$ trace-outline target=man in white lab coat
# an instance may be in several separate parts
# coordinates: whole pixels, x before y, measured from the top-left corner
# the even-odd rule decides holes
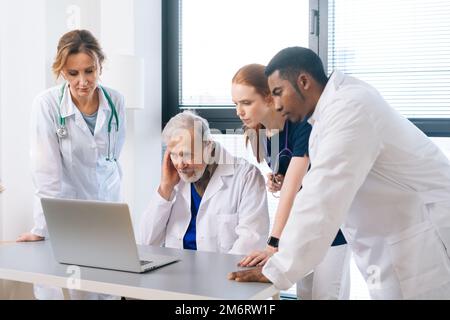
[[[280,289],[288,288],[308,273],[321,261],[340,226],[352,250],[356,263],[367,282],[372,299],[450,299],[450,162],[434,143],[409,121],[394,110],[375,89],[363,82],[336,71],[327,79],[320,58],[308,48],[292,47],[283,50],[274,57],[266,69],[277,110],[294,122],[307,118],[313,126],[309,145],[310,151],[311,169],[303,181],[303,187],[296,199],[285,231],[280,239],[279,252],[274,255],[263,268],[230,273],[229,278],[238,281],[251,281],[272,282]]]
[[[140,223],[140,243],[150,245],[163,245],[167,247],[237,254],[243,254],[264,248],[269,228],[269,220],[264,178],[256,167],[244,160],[233,157],[218,143],[213,140],[206,120],[189,111],[185,111],[170,120],[163,131],[163,139],[167,147],[162,166],[162,173],[160,185]]]

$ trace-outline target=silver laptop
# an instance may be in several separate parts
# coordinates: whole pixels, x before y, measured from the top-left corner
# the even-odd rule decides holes
[[[152,270],[180,260],[171,256],[147,255],[143,259],[139,257],[128,206],[127,204],[92,201],[59,199],[42,198],[41,201],[46,221],[51,244],[55,258],[59,263],[141,273]]]

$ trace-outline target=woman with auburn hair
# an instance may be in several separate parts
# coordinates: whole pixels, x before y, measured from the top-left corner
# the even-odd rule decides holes
[[[254,154],[259,162],[266,161],[272,172],[268,176],[267,187],[270,192],[274,193],[281,191],[272,230],[265,250],[253,252],[239,262],[240,267],[263,266],[266,262],[278,249],[278,243],[290,214],[296,195],[301,189],[302,181],[309,168],[308,143],[312,127],[306,119],[299,123],[290,122],[280,113],[276,111],[265,73],[265,66],[257,64],[251,64],[241,68],[232,79],[232,99],[236,106],[237,114],[244,124],[246,143],[250,143]],[[301,299],[348,299],[350,287],[349,262],[350,258],[350,250],[340,229],[324,260],[308,275],[297,284],[297,296]]]

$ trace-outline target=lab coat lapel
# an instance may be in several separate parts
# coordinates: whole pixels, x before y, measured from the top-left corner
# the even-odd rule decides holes
[[[66,118],[71,116],[75,114],[75,111],[76,107],[73,102],[71,97],[70,90],[68,85],[66,85],[65,88],[61,102],[60,109],[61,117]],[[57,97],[59,105],[59,102],[60,96]],[[60,94],[60,92],[57,93]]]
[[[77,127],[84,133],[88,136],[92,136],[83,117],[81,113],[74,103],[71,95],[69,86],[67,84],[65,89],[61,105],[61,115],[63,118],[68,119],[71,117],[74,117],[74,122]],[[67,120],[66,121],[67,126]]]
[[[319,100],[313,113],[308,121],[313,128],[310,135],[309,142],[309,152],[311,161],[315,158],[315,154],[317,150],[316,141],[317,143],[318,136],[321,130],[320,125],[321,112],[322,112],[324,106],[331,100],[342,83],[345,79],[345,75],[341,72],[336,70],[332,74]]]
[[[99,86],[98,90],[99,94],[99,107],[96,124],[94,134],[96,137],[99,133],[104,132],[103,129],[104,126],[108,126],[111,111],[109,105],[109,104],[103,92]]]
[[[202,203],[205,203],[212,198],[222,189],[227,186],[224,181],[227,176],[232,176],[234,173],[234,164],[227,164],[227,162],[223,163],[222,159],[231,159],[232,157],[228,152],[217,143],[216,144],[216,154],[220,155],[217,158],[219,163],[209,182],[204,195],[202,199]]]
[[[219,165],[216,169],[207,186],[204,194],[202,198],[202,204],[205,203],[215,195],[222,188],[224,184],[222,178],[223,165]]]
[[[180,193],[186,202],[189,208],[189,214],[190,216],[191,202],[191,194],[190,183],[188,183],[181,181],[179,185],[178,186],[179,193]]]
[[[178,248],[183,248],[183,244],[182,240],[188,227],[191,220],[191,184],[183,181],[180,181],[178,185],[175,188],[175,192],[178,197],[183,198],[188,209],[189,210],[184,210],[184,206],[182,204],[183,210],[177,210],[177,212],[172,213],[172,216],[176,217],[178,225],[176,229],[177,229],[177,237],[179,237],[181,241]]]
[[[326,86],[320,97],[313,114],[310,118],[311,122],[319,121],[322,108],[332,99],[336,92],[344,81],[346,76],[341,72],[336,70],[332,73]]]
[[[80,111],[77,109],[75,112],[75,123],[85,134],[91,138],[92,138],[92,135]]]

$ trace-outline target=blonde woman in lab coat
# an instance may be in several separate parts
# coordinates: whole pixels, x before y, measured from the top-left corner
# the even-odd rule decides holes
[[[99,80],[105,56],[98,42],[90,32],[85,30],[76,30],[63,35],[59,42],[56,58],[53,65],[53,71],[57,78],[62,77],[65,82],[42,93],[34,100],[32,110],[32,131],[31,152],[32,174],[35,187],[34,226],[31,232],[22,234],[17,241],[23,242],[44,240],[48,235],[45,221],[40,201],[41,197],[95,200],[116,202],[121,201],[121,169],[118,161],[125,137],[125,113],[123,96],[115,90],[100,85]],[[35,286],[35,296],[40,299],[63,299],[61,289]],[[78,292],[71,290],[72,298],[94,299],[108,296]]]
[[[278,289],[286,289],[310,272],[323,258],[340,226],[353,252],[356,264],[367,282],[372,299],[450,299],[450,162],[440,149],[413,124],[392,108],[374,88],[362,81],[335,71],[324,83],[320,79],[326,77],[321,59],[310,49],[298,47],[283,49],[271,61],[265,70],[277,110],[295,123],[306,118],[313,127],[309,142],[311,168],[303,180],[303,188],[296,198],[290,216],[280,240],[279,251],[270,258],[263,268],[231,273],[228,278],[239,281],[273,282]]]

